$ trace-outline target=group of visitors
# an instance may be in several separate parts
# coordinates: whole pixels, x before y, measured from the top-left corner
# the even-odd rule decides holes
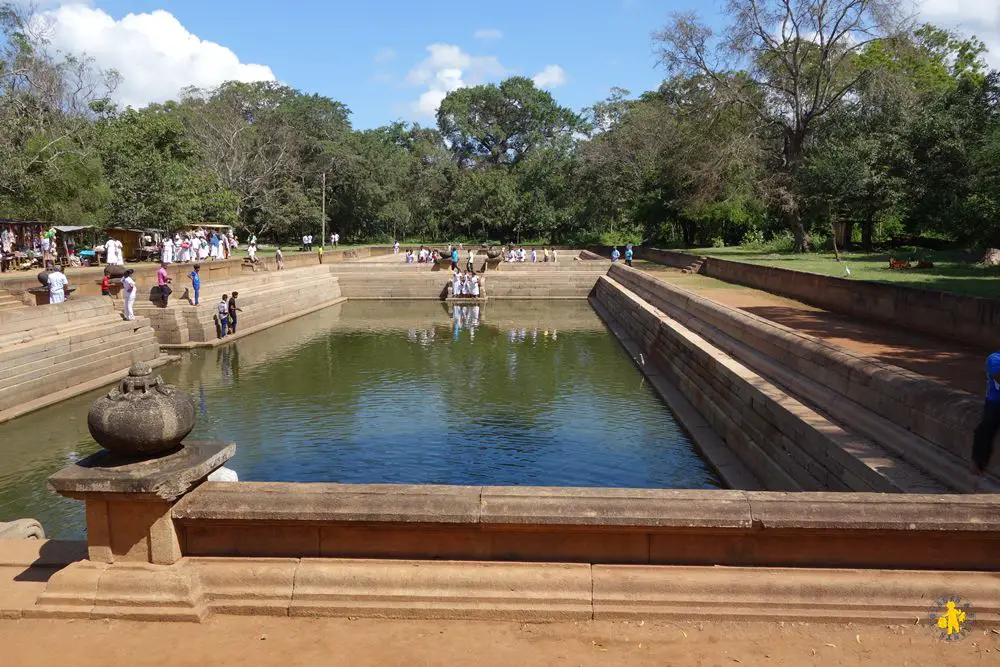
[[[537,263],[539,260],[539,254],[537,248],[532,248],[530,253],[523,247],[515,247],[511,245],[505,251],[503,256],[504,262],[524,262]],[[557,255],[554,247],[543,247],[541,257],[541,262],[557,262]]]
[[[408,264],[413,263],[423,264],[426,263],[436,263],[441,257],[440,253],[436,250],[432,250],[421,246],[418,252],[414,253],[413,250],[409,249],[405,252],[404,262]]]
[[[227,335],[232,335],[237,332],[238,314],[242,309],[237,307],[237,300],[239,293],[234,291],[231,296],[223,294],[217,307],[216,320],[219,334],[219,338],[223,338]]]
[[[634,254],[633,245],[628,243],[624,254],[626,266],[632,267],[632,262]],[[611,260],[614,264],[621,258],[622,254],[615,245],[610,253]]]
[[[177,233],[172,237],[166,235],[161,242],[161,262],[165,264],[222,259],[229,259],[232,250],[239,246],[235,236],[213,230],[198,229],[192,232],[183,234]],[[108,263],[112,263],[109,258]]]
[[[457,298],[467,297],[476,298],[480,297],[484,286],[483,279],[472,270],[460,271],[456,264],[452,267],[451,290],[451,296]]]

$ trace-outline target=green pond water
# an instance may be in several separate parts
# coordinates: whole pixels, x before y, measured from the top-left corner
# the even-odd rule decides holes
[[[693,449],[690,439],[586,301],[493,302],[456,309],[437,302],[350,301],[217,348],[186,353],[181,361],[158,370],[166,379],[194,395],[199,419],[191,437],[236,441],[238,454],[228,464],[245,481],[585,486],[665,488],[719,488],[722,483]],[[56,496],[45,479],[63,466],[99,449],[87,433],[86,416],[91,402],[103,392],[93,392],[0,426],[0,521],[26,517],[39,518],[50,537],[83,537],[82,503]]]

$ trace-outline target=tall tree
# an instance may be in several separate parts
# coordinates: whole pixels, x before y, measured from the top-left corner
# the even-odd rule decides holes
[[[810,240],[802,222],[802,201],[793,187],[807,144],[819,123],[870,73],[857,65],[855,57],[873,41],[898,34],[902,31],[898,0],[728,0],[726,7],[730,22],[723,34],[716,36],[711,28],[690,14],[675,14],[669,24],[654,36],[662,63],[670,73],[701,74],[729,103],[747,107],[759,118],[762,132],[773,132],[775,173],[774,200],[794,237],[796,250],[808,250]]]
[[[517,164],[534,149],[544,147],[568,150],[572,142],[573,134],[583,128],[581,117],[568,109],[557,104],[551,94],[536,87],[530,79],[523,77],[511,77],[498,84],[489,84],[463,88],[449,93],[441,103],[437,116],[439,130],[462,164],[473,165],[481,163],[491,166]]]

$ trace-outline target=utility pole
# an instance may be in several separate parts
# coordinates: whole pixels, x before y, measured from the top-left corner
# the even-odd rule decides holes
[[[325,249],[325,237],[326,239],[325,230],[325,196],[326,174],[324,171],[322,174],[322,182],[321,205],[322,210],[321,221],[321,247]]]

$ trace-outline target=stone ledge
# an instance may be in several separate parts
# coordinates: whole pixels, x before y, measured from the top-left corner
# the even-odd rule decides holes
[[[870,493],[770,492],[541,487],[475,487],[423,485],[381,485],[304,483],[206,482],[186,495],[173,508],[172,517],[181,524],[206,527],[215,522],[238,526],[281,524],[330,526],[360,524],[386,528],[406,524],[466,525],[472,528],[577,526],[588,529],[617,528],[708,529],[739,532],[797,528],[836,531],[956,531],[1000,534],[1000,496],[994,494],[972,495],[927,495]]]
[[[483,487],[480,520],[482,524],[622,526],[685,528],[749,528],[751,524],[750,508],[742,491],[655,490],[651,489],[612,489],[541,487]]]
[[[266,483],[244,482],[230,483],[208,482],[184,498],[173,508],[173,518],[183,524],[193,521],[250,521],[310,523],[356,522],[456,523],[477,523],[479,519],[480,487],[400,485],[364,485],[309,483]]]
[[[1000,533],[1000,498],[996,495],[938,495],[859,493],[813,493],[747,492],[746,495],[755,524],[764,529],[801,529],[895,531],[964,531],[986,533]]]

